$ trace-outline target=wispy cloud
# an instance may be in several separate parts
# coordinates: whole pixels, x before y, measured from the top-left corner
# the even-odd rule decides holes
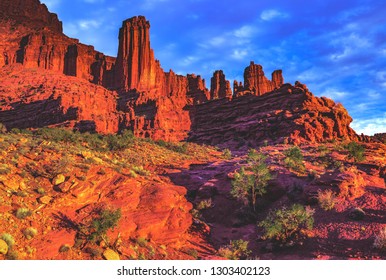
[[[289,16],[288,14],[275,9],[268,9],[270,10],[265,10],[260,14],[260,18],[264,21],[270,21],[274,19],[282,18],[286,18]]]
[[[386,131],[386,112],[383,117],[373,118],[361,120],[354,120],[351,126],[357,133],[362,133],[366,135],[373,135],[376,133],[385,133]]]
[[[350,95],[346,92],[335,88],[328,88],[323,92],[319,95],[324,96],[330,98],[337,101],[341,101],[344,98]]]

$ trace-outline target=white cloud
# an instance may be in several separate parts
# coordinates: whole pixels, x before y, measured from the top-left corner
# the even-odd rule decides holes
[[[324,96],[334,100],[341,100],[349,95],[347,92],[339,90],[335,88],[327,88],[325,91],[320,94],[320,96]]]
[[[240,28],[233,31],[233,35],[236,37],[241,38],[250,38],[256,33],[256,29],[253,27],[249,25],[245,25]]]
[[[279,18],[287,18],[288,16],[288,14],[284,13],[274,9],[268,9],[270,10],[265,10],[261,13],[260,18],[264,21],[268,21]]]
[[[355,32],[351,32],[347,35],[343,34],[348,30],[350,31],[358,27],[354,24],[348,24],[343,31],[332,35],[336,37],[330,41],[330,45],[335,47],[342,48],[341,50],[335,53],[330,55],[330,59],[336,61],[359,53],[363,51],[367,51],[371,48],[373,44],[369,40],[368,38],[362,36]]]
[[[98,28],[101,24],[101,22],[94,20],[82,20],[78,22],[78,24],[79,28],[83,30],[88,30],[94,28]]]
[[[248,51],[246,50],[239,49],[235,49],[231,55],[232,58],[236,60],[242,60],[248,55]]]
[[[354,120],[351,126],[358,134],[362,133],[366,135],[373,135],[376,133],[385,133],[386,131],[386,114],[385,112],[384,117],[368,119],[364,120]]]

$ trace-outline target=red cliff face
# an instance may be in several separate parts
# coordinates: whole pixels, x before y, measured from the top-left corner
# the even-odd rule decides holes
[[[82,78],[99,85],[111,88],[113,85],[111,76],[114,70],[115,59],[104,55],[94,50],[94,47],[80,44],[78,40],[69,38],[62,33],[62,25],[55,14],[49,13],[46,6],[36,0],[20,1],[11,1],[5,0],[0,3],[0,35],[2,39],[0,42],[0,67],[17,63],[23,64],[27,68],[41,68],[47,70],[51,70],[71,76]]]
[[[0,68],[0,123],[3,123],[8,129],[17,128],[35,128],[49,126],[60,126],[79,129],[81,131],[93,131],[101,133],[114,133],[118,131],[119,116],[116,110],[116,94],[100,86],[94,85],[84,80],[73,77],[68,77],[53,71],[45,70],[29,69],[17,64]]]
[[[41,4],[39,0],[1,0],[0,5],[0,17],[3,18],[7,17],[13,20],[19,24],[22,24],[28,26],[33,26],[36,28],[46,28],[52,31],[62,33],[62,23],[58,19],[57,15],[49,12],[47,8],[44,4]]]
[[[263,69],[261,65],[257,65],[252,61],[249,66],[245,69],[244,74],[244,87],[241,83],[239,84],[235,81],[234,87],[234,91],[235,96],[241,96],[249,93],[255,95],[260,96],[275,89],[279,88],[283,85],[284,81],[281,70],[277,70],[272,73],[272,81],[265,77]]]
[[[211,80],[211,88],[210,95],[211,99],[215,99],[226,98],[231,99],[233,94],[231,89],[230,86],[230,82],[226,79],[224,74],[222,70],[217,70],[219,71],[215,71]]]

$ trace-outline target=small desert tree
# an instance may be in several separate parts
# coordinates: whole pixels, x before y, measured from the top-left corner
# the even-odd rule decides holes
[[[236,172],[232,183],[231,195],[236,198],[243,202],[250,205],[255,212],[256,210],[256,203],[257,197],[265,194],[268,183],[272,178],[272,176],[265,162],[267,157],[263,154],[258,152],[255,150],[250,150],[247,158],[248,166],[240,168],[239,172]]]
[[[304,172],[305,168],[303,161],[303,155],[301,150],[298,146],[294,146],[284,151],[284,154],[286,157],[284,161],[287,166],[288,167],[296,171],[300,172]]]
[[[119,221],[121,217],[121,210],[119,209],[115,210],[103,209],[98,211],[98,215],[92,219],[86,222],[86,224],[80,227],[80,232],[81,236],[85,237],[86,240],[94,243],[99,242],[103,240],[108,244],[108,240],[107,235],[108,230],[113,229],[117,226]]]
[[[303,230],[311,230],[313,227],[314,220],[313,218],[314,210],[308,207],[298,204],[293,204],[290,208],[284,207],[270,212],[266,219],[262,221],[259,225],[264,228],[265,233],[264,237],[284,243],[297,238],[303,234]]]
[[[348,143],[346,147],[348,151],[348,157],[356,162],[360,162],[366,159],[364,154],[365,152],[365,148],[361,145],[356,142],[353,141],[353,142]]]

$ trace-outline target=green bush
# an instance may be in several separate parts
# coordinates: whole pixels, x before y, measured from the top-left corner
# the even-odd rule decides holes
[[[86,227],[85,231],[89,241],[94,242],[98,242],[103,240],[107,243],[107,232],[109,229],[113,229],[117,226],[119,221],[121,217],[121,211],[120,209],[113,211],[107,209],[103,209],[98,216],[91,220],[90,224]]]
[[[208,200],[204,200],[200,201],[198,205],[197,206],[197,210],[202,210],[207,209],[212,207],[212,199],[206,199]]]
[[[7,175],[11,173],[11,171],[10,167],[6,164],[0,164],[0,175]]]
[[[33,238],[37,235],[38,232],[36,228],[30,227],[28,228],[26,228],[23,232],[23,233],[26,238],[27,239],[29,240]]]
[[[230,260],[235,260],[246,259],[250,255],[251,251],[248,250],[248,241],[245,241],[241,239],[239,240],[234,240],[230,241],[230,244],[224,247],[221,247],[218,252],[220,256],[221,256]]]
[[[224,159],[228,160],[232,159],[232,153],[229,149],[225,149],[224,148],[223,153],[222,155]]]
[[[18,208],[16,212],[16,214],[15,214],[18,219],[24,219],[32,215],[32,211],[28,210],[30,209],[24,208]]]
[[[8,233],[4,233],[0,236],[0,240],[1,239],[6,242],[9,248],[12,248],[14,246],[15,242],[15,241],[12,235]]]
[[[284,151],[284,154],[286,157],[284,161],[287,167],[295,171],[302,172],[306,171],[305,170],[305,166],[303,162],[303,155],[301,150],[298,146],[294,146]]]
[[[286,243],[291,240],[294,240],[301,236],[303,229],[312,230],[314,221],[313,217],[314,211],[308,207],[305,207],[299,204],[294,204],[289,209],[286,207],[270,212],[266,219],[258,224],[263,228],[265,232],[264,237],[278,241],[282,243]]]
[[[356,142],[353,141],[346,145],[346,149],[348,150],[348,157],[356,162],[361,162],[365,160],[365,154],[364,156],[365,150],[365,148],[361,145]]]
[[[138,237],[135,241],[140,247],[146,247],[148,243],[148,240],[146,238],[142,237]]]
[[[245,204],[250,204],[251,208],[256,212],[256,205],[257,197],[263,195],[267,192],[266,188],[269,181],[273,178],[265,162],[267,157],[261,153],[259,153],[254,150],[250,150],[248,154],[247,161],[249,165],[245,168],[243,167],[237,172],[235,174],[231,184],[232,184],[231,195]]]
[[[181,144],[182,143],[176,143],[168,142],[161,140],[159,140],[154,143],[157,144],[157,145],[165,148],[178,153],[186,154],[188,151],[188,143],[185,142]]]

